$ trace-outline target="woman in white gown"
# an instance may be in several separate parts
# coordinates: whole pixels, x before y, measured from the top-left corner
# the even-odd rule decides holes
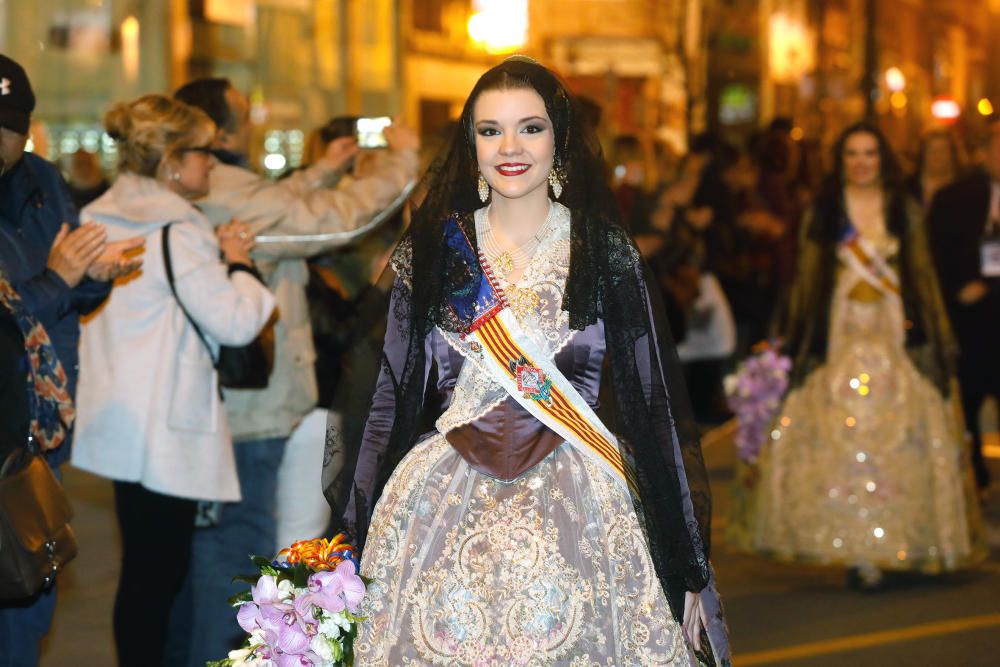
[[[882,135],[873,126],[858,124],[845,131],[837,145],[835,176],[804,222],[798,272],[790,306],[787,347],[794,361],[793,384],[760,458],[760,477],[750,531],[753,549],[784,559],[806,560],[850,566],[854,584],[878,586],[884,569],[938,572],[965,566],[980,557],[978,504],[974,500],[960,424],[953,404],[952,339],[926,243],[919,206],[894,188],[895,163]]]
[[[692,436],[675,354],[647,291],[637,251],[619,226],[592,130],[581,122],[572,99],[554,75],[533,61],[515,56],[483,75],[470,97],[452,145],[428,175],[427,195],[393,261],[395,276],[380,375],[359,447],[332,432],[327,459],[347,448],[350,464],[333,477],[328,496],[363,546],[361,572],[371,579],[355,659],[359,665],[660,665],[729,664],[726,630],[707,557],[708,488],[697,439]],[[615,436],[595,413],[606,356],[615,398]],[[443,412],[426,435],[418,439],[425,391],[441,400]],[[436,367],[436,384],[427,387],[431,363]]]

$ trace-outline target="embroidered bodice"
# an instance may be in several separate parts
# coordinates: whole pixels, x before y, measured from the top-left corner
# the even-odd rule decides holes
[[[437,367],[437,390],[440,396],[443,412],[435,425],[453,447],[477,470],[503,480],[514,479],[543,459],[562,442],[562,438],[545,426],[507,395],[506,391],[473,364],[465,364],[466,345],[459,334],[433,329],[425,344]],[[568,325],[568,315],[562,308],[562,297],[569,269],[570,212],[560,204],[554,203],[555,215],[531,262],[516,284],[501,284],[517,320],[533,342],[552,356],[557,366],[591,407],[597,407],[605,345],[603,324],[599,322],[581,331],[572,331]],[[386,339],[385,351],[392,365],[399,361],[392,356],[405,354],[405,345],[391,336]],[[391,422],[391,414],[376,414],[392,408],[376,401],[370,420],[379,423],[381,417]],[[485,208],[475,213],[484,216]]]

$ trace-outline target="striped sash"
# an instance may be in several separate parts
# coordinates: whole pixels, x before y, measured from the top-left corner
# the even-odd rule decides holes
[[[548,357],[525,335],[510,309],[506,307],[479,321],[477,328],[465,335],[464,340],[478,364],[524,408],[619,482],[635,497],[639,496],[635,472],[630,462],[622,456],[615,438],[571,383],[557,368],[553,359]]]
[[[631,463],[620,452],[617,440],[566,377],[559,370],[551,357],[525,334],[517,320],[485,257],[474,252],[472,244],[455,220],[446,222],[446,240],[457,256],[469,264],[478,261],[483,270],[479,285],[469,290],[458,291],[449,300],[449,305],[456,315],[470,324],[460,338],[459,348],[468,361],[487,374],[525,409],[606,472],[635,497],[639,496],[635,471]]]
[[[842,261],[864,280],[886,296],[897,298],[901,296],[899,277],[889,264],[859,234],[854,227],[850,226],[839,243],[837,253]]]

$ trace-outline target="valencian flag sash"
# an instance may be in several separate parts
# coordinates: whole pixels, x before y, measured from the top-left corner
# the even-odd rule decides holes
[[[570,382],[555,365],[554,360],[525,334],[513,313],[487,261],[481,253],[477,256],[461,228],[453,218],[446,223],[446,236],[449,246],[465,259],[478,262],[482,268],[482,278],[475,293],[468,292],[452,295],[448,303],[458,316],[471,323],[461,337],[463,354],[500,385],[526,410],[625,487],[626,491],[638,499],[639,495],[634,466],[620,451],[617,440]]]
[[[889,264],[877,252],[868,241],[862,238],[852,223],[848,225],[838,245],[837,253],[841,260],[867,282],[886,296],[899,298],[901,294],[899,277]]]

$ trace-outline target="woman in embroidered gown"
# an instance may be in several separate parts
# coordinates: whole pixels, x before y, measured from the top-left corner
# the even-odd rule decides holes
[[[834,176],[804,222],[797,278],[792,294],[786,349],[793,359],[792,387],[759,461],[760,471],[750,546],[772,555],[851,566],[851,581],[866,586],[878,585],[884,569],[936,572],[965,566],[982,554],[977,540],[978,506],[974,501],[961,431],[952,402],[952,340],[924,234],[919,206],[894,187],[897,167],[880,131],[862,122],[846,130],[836,146]]]
[[[361,573],[373,579],[363,606],[364,622],[356,646],[357,665],[675,665],[729,663],[726,629],[707,556],[708,488],[699,448],[677,378],[681,373],[658,309],[651,306],[637,252],[618,224],[597,144],[562,84],[545,67],[517,56],[485,73],[470,96],[452,144],[427,175],[425,198],[392,262],[395,274],[381,369],[367,423],[331,433],[328,439],[328,464],[328,497],[363,547]],[[432,362],[443,411],[430,432],[420,438],[422,408]],[[614,399],[614,437],[594,413],[606,355]]]

